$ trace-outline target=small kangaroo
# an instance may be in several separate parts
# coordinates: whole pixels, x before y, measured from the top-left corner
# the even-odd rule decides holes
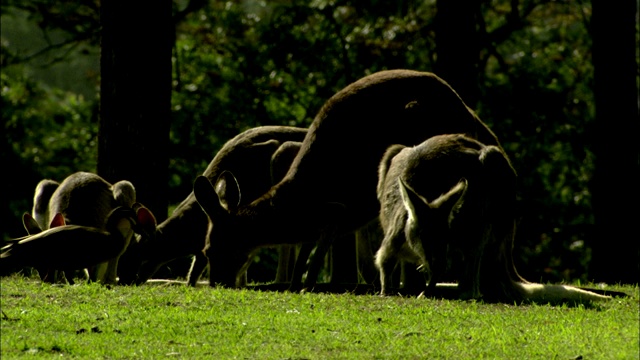
[[[447,83],[433,73],[399,69],[379,72],[366,76],[342,89],[326,102],[315,117],[296,157],[284,178],[262,194],[251,198],[257,200],[243,204],[238,201],[245,188],[232,171],[225,172],[216,179],[198,177],[194,183],[194,195],[206,213],[218,220],[209,235],[215,239],[206,250],[210,265],[210,283],[233,287],[236,278],[257,248],[283,244],[296,244],[302,241],[317,243],[317,249],[307,271],[304,287],[310,289],[315,284],[321,262],[314,259],[324,257],[333,239],[355,231],[376,219],[379,206],[376,194],[378,164],[386,149],[392,144],[416,145],[434,135],[449,133],[464,133],[485,143],[499,146],[498,139]],[[295,272],[291,288],[302,287],[303,273]]]
[[[376,264],[380,272],[381,294],[389,294],[389,278],[399,259],[404,259],[418,264],[431,274],[427,292],[432,291],[451,263],[457,268],[458,286],[461,298],[503,302],[524,301],[548,302],[602,300],[611,298],[569,286],[532,284],[520,277],[513,263],[512,252],[515,229],[515,191],[516,173],[503,151],[496,146],[483,144],[462,134],[448,134],[433,137],[414,147],[396,145],[389,147],[380,164],[379,171],[378,196],[380,203],[380,220],[385,236],[376,256]]]
[[[137,207],[137,229],[142,232],[149,231],[148,228],[155,228],[155,218],[149,210],[136,203],[135,187],[129,181],[123,180],[112,185],[99,176],[89,172],[77,172],[70,175],[56,187],[54,181],[46,179],[41,181],[35,189],[33,219],[49,217],[47,224],[60,225],[55,220],[56,214],[62,214],[65,225],[76,225],[105,230],[105,221],[112,210],[119,206],[130,208]],[[117,283],[118,256],[105,263],[98,264],[89,270],[90,281],[98,281],[108,285]],[[44,211],[47,193],[55,187],[48,201],[48,205]],[[33,229],[23,217],[23,221],[27,229]],[[55,276],[46,275],[47,280],[54,281]],[[127,244],[131,243],[131,238],[127,238]],[[41,229],[48,230],[47,226]]]
[[[112,261],[124,252],[133,234],[133,229],[138,217],[132,208],[119,206],[110,211],[103,226],[95,227],[59,224],[44,231],[15,240],[1,249],[0,260],[0,273],[5,275],[11,270],[19,267],[30,266],[38,269],[73,270],[93,267],[100,263]],[[53,217],[55,222],[64,217],[59,213]]]
[[[290,164],[291,151],[286,142],[301,142],[307,133],[306,129],[287,126],[261,126],[244,131],[225,143],[206,168],[202,176],[215,182],[226,170],[237,174],[237,180],[244,185],[241,200],[239,193],[236,201],[245,204],[255,199],[272,186],[272,177],[284,172]],[[220,221],[215,215],[207,216],[197,202],[193,192],[181,202],[170,217],[156,227],[155,237],[147,241],[143,240],[137,256],[131,256],[131,262],[124,266],[133,270],[129,272],[128,282],[140,284],[145,282],[165,263],[184,256],[194,255],[194,259],[188,275],[188,285],[195,286],[202,273],[208,264],[208,260],[203,250],[209,246],[209,242],[218,242],[217,238],[207,237],[208,225],[215,228],[220,226]],[[243,283],[244,273],[237,276],[239,282]],[[282,146],[286,146],[277,154],[275,153]],[[234,275],[234,285],[237,279]],[[272,155],[277,157],[272,160]],[[224,262],[219,266],[224,266]]]

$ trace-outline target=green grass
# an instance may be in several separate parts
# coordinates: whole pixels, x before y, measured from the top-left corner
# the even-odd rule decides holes
[[[122,359],[237,359],[592,359],[639,359],[639,287],[612,287],[632,295],[627,298],[619,298],[594,306],[569,306],[484,304],[478,302],[344,294],[297,294],[199,287],[147,285],[136,287],[114,287],[110,289],[99,285],[53,286],[17,276],[1,279],[1,359],[39,358]]]

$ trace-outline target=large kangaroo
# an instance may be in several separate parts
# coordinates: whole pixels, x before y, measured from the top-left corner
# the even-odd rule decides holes
[[[236,201],[245,204],[259,197],[273,184],[272,177],[284,172],[290,164],[291,149],[297,151],[295,142],[301,142],[307,133],[306,129],[287,126],[263,126],[244,131],[227,142],[214,157],[202,175],[211,181],[216,181],[223,172],[230,171],[237,175],[237,181],[244,185],[241,199],[239,193]],[[138,253],[139,258],[142,262],[137,279],[133,276],[128,277],[130,282],[144,283],[158,270],[161,265],[178,258],[191,255],[195,255],[188,277],[188,284],[194,287],[208,262],[203,250],[207,245],[208,218],[196,201],[193,191],[175,210],[172,215],[158,226],[154,239],[143,241]],[[215,228],[221,225],[219,219],[212,215],[210,224]],[[139,264],[126,264],[125,267],[135,269],[140,266]],[[209,238],[209,242],[219,242],[214,238]],[[276,154],[280,146],[285,147]],[[287,142],[294,142],[290,148]],[[135,274],[136,270],[132,270],[129,274]],[[275,171],[272,175],[272,165]],[[132,262],[136,261],[132,255]],[[277,157],[272,160],[272,155]]]
[[[85,172],[77,172],[70,175],[56,187],[48,202],[47,211],[43,211],[43,203],[46,199],[47,189],[56,185],[47,179],[41,181],[37,187],[34,199],[34,219],[45,216],[49,217],[47,224],[53,224],[56,214],[62,214],[66,225],[76,225],[105,230],[106,219],[112,210],[119,206],[132,209],[136,204],[136,198],[135,189],[129,181],[123,180],[112,185],[96,174]],[[118,262],[120,255],[89,270],[90,280],[108,284],[116,284],[117,278]],[[135,228],[143,230],[155,227],[155,219],[149,210],[140,206],[136,206],[138,209],[136,214],[138,226]],[[125,241],[130,244],[131,236]],[[44,226],[43,231],[48,229]],[[54,276],[47,276],[48,279]]]
[[[416,263],[431,273],[428,290],[433,290],[438,280],[442,278],[450,261],[457,270],[459,297],[505,302],[526,301],[547,302],[601,300],[611,298],[569,286],[532,284],[520,277],[513,264],[512,253],[515,224],[516,174],[503,151],[496,146],[483,144],[462,134],[446,134],[432,137],[416,147],[391,146],[381,161],[379,171],[378,197],[380,201],[380,219],[385,235],[383,242],[376,255],[376,264],[379,270],[383,296],[389,292],[389,279],[398,259],[405,259]]]
[[[133,234],[133,230],[137,217],[133,209],[127,207],[117,206],[107,215],[105,224],[99,228],[86,226],[58,224],[46,230],[16,240],[1,249],[0,260],[0,274],[5,275],[14,269],[26,266],[34,267],[38,269],[71,270],[93,267],[100,263],[112,261],[124,252]],[[54,217],[54,222],[62,218],[61,213]]]
[[[354,231],[376,219],[379,207],[376,194],[378,164],[387,148],[393,144],[417,145],[431,136],[448,133],[462,133],[488,144],[499,145],[498,139],[447,83],[432,73],[407,70],[391,70],[374,73],[350,84],[328,100],[320,110],[311,125],[300,150],[284,179],[249,204],[243,204],[238,201],[244,190],[241,183],[232,172],[224,172],[212,185],[206,177],[198,177],[194,184],[194,193],[199,203],[209,215],[220,220],[208,235],[215,239],[207,250],[210,266],[210,285],[234,286],[236,277],[257,247],[281,244],[293,244],[306,240],[319,242],[314,257],[323,257],[332,239]],[[310,288],[315,284],[320,261],[313,259],[305,281],[305,287]],[[293,288],[301,282],[302,275],[298,272],[294,277]]]

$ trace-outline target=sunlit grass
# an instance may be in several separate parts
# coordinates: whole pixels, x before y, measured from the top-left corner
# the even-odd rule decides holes
[[[416,359],[577,359],[638,359],[639,350],[639,296],[637,287],[621,287],[615,288],[630,294],[629,298],[619,298],[594,306],[568,306],[484,304],[477,302],[343,294],[297,294],[198,287],[145,285],[140,287],[114,287],[110,289],[99,285],[53,286],[16,276],[1,279],[1,359],[41,357],[93,359],[155,359],[171,357],[185,359],[205,358],[214,359],[250,358],[255,359],[387,359],[391,358]]]

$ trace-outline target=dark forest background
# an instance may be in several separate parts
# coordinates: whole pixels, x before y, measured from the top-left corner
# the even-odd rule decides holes
[[[3,214],[0,229],[3,239],[25,235],[20,216],[31,209],[34,187],[43,177],[60,181],[77,170],[97,172],[109,181],[131,179],[139,192],[139,200],[151,207],[160,222],[192,191],[192,184],[226,140],[249,128],[262,125],[281,124],[307,127],[323,103],[336,91],[363,76],[382,69],[405,68],[434,72],[449,82],[498,136],[519,174],[518,230],[514,252],[518,269],[525,278],[535,281],[599,281],[637,283],[640,234],[638,142],[638,1],[463,0],[399,1],[233,1],[173,0],[124,2],[28,0],[1,0],[1,83]],[[273,260],[262,256],[263,265]]]

